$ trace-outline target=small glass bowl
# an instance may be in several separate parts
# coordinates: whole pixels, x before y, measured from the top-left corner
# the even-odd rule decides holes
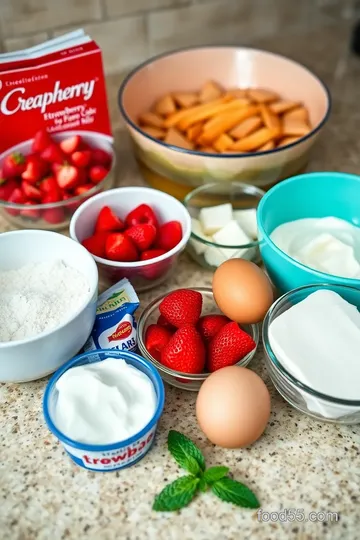
[[[176,371],[164,366],[150,355],[145,346],[145,336],[147,328],[152,324],[156,324],[160,314],[159,305],[161,301],[170,293],[166,293],[157,298],[151,303],[146,308],[142,313],[138,323],[138,345],[141,355],[155,366],[164,381],[171,385],[185,390],[194,391],[198,391],[203,383],[210,373],[188,374]],[[209,314],[219,314],[221,313],[216,304],[214,299],[212,290],[210,288],[194,287],[190,289],[202,293],[203,303],[202,316]],[[252,337],[256,344],[255,348],[247,355],[236,364],[237,366],[246,367],[255,355],[259,341],[259,329],[257,324],[241,325],[243,329]]]
[[[238,182],[226,182],[222,183],[215,183],[203,185],[189,193],[184,199],[184,203],[192,218],[198,219],[200,210],[205,207],[209,207],[227,203],[231,203],[234,210],[238,210],[255,209],[265,192],[258,188],[252,185]],[[259,242],[256,239],[248,244],[231,246],[218,244],[203,238],[192,232],[190,240],[187,247],[187,251],[194,260],[204,268],[214,270],[223,262],[232,258],[242,258],[256,263],[260,262]],[[218,260],[218,264],[212,264],[211,258]]]
[[[295,289],[281,296],[271,307],[267,313],[263,322],[262,337],[265,354],[265,363],[271,379],[277,390],[288,403],[300,411],[318,420],[342,424],[355,424],[360,422],[360,400],[345,400],[323,394],[302,383],[285,369],[276,357],[269,343],[269,328],[273,320],[288,309],[319,289],[330,290],[337,293],[360,310],[360,290],[349,286],[328,284],[308,285]]]

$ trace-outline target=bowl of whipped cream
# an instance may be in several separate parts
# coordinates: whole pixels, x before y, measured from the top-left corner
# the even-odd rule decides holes
[[[270,278],[280,292],[284,293],[301,286],[319,283],[341,284],[356,287],[360,286],[360,182],[360,176],[343,173],[329,172],[320,172],[296,176],[282,182],[270,189],[260,201],[257,214],[261,256]]]
[[[96,350],[79,355],[68,362],[53,375],[46,388],[43,400],[43,414],[48,427],[55,437],[59,440],[70,457],[78,465],[89,470],[102,472],[118,470],[132,465],[141,460],[150,449],[153,444],[158,422],[163,412],[165,394],[163,382],[156,369],[145,359],[134,353],[115,350]]]

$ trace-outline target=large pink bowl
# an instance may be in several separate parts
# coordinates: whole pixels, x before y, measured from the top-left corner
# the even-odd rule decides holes
[[[119,90],[119,106],[135,145],[136,155],[146,179],[154,187],[167,191],[178,198],[182,198],[195,187],[207,182],[235,180],[250,183],[263,189],[304,169],[308,161],[310,151],[329,116],[330,108],[330,98],[329,91],[319,78],[303,66],[285,57],[265,51],[248,48],[225,46],[209,46],[182,50],[158,56],[144,63],[131,72],[124,81]],[[308,110],[313,129],[308,135],[291,145],[270,151],[247,154],[207,154],[194,150],[189,151],[166,144],[144,133],[136,122],[139,115],[150,108],[157,99],[170,92],[198,90],[208,80],[216,81],[226,88],[266,88],[276,91],[285,99],[303,102]]]

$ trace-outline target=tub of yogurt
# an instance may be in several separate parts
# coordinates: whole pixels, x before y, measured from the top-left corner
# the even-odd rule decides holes
[[[165,394],[163,382],[155,368],[146,360],[134,353],[115,350],[96,350],[79,355],[68,362],[52,376],[46,388],[43,400],[43,413],[48,428],[62,444],[64,448],[74,462],[81,467],[94,471],[113,471],[133,465],[143,458],[153,444],[158,422],[163,410]]]

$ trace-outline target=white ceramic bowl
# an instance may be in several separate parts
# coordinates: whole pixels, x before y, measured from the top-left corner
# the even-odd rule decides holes
[[[82,307],[69,319],[56,328],[31,338],[12,342],[0,342],[0,382],[24,382],[41,378],[55,371],[62,365],[79,352],[90,334],[95,319],[98,290],[98,274],[95,262],[85,248],[72,240],[58,233],[47,231],[23,230],[0,234],[0,271],[4,271],[18,268],[26,264],[58,259],[82,273],[88,280],[90,287],[90,291]]]
[[[178,245],[164,255],[148,261],[130,262],[117,262],[94,256],[94,258],[98,265],[100,276],[107,285],[113,284],[123,278],[129,278],[137,292],[153,288],[165,280],[175,268],[178,257],[185,248],[189,240],[191,232],[191,219],[189,213],[183,204],[170,195],[151,188],[139,187],[124,187],[106,191],[91,198],[81,205],[74,214],[70,223],[70,234],[73,239],[80,242],[93,234],[95,222],[100,211],[106,205],[110,206],[120,218],[124,219],[129,212],[144,203],[152,207],[158,219],[160,224],[177,219],[182,224],[183,236]]]

